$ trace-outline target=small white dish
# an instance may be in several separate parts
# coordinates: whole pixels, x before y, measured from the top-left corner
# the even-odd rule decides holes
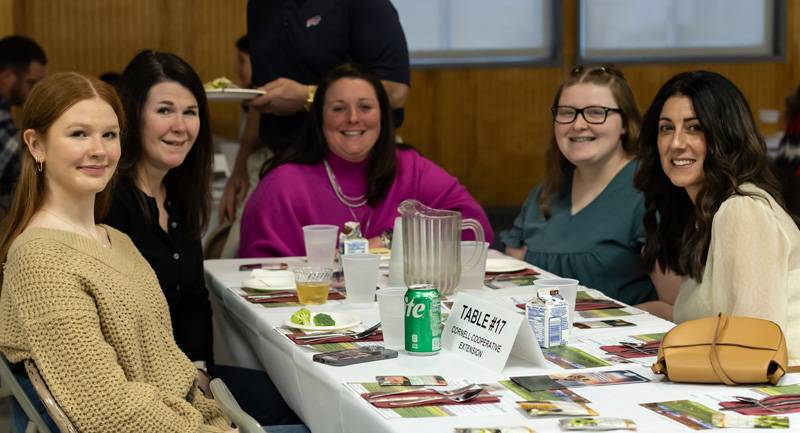
[[[529,267],[528,263],[512,258],[487,258],[486,263],[486,272],[495,273],[500,273],[515,272],[523,270]]]
[[[265,91],[254,89],[232,88],[226,89],[205,89],[207,100],[212,101],[221,101],[236,102],[248,100],[265,94]]]
[[[291,322],[289,318],[284,321],[284,325],[291,328],[306,331],[327,331],[342,330],[351,328],[361,323],[361,320],[357,317],[351,314],[331,312],[319,312],[312,312],[312,324],[313,322],[313,317],[321,313],[329,314],[336,324],[331,326],[302,325]]]
[[[296,290],[294,275],[291,271],[279,270],[262,270],[258,269],[251,272],[247,280],[242,282],[242,287],[254,290],[263,291],[275,291]]]

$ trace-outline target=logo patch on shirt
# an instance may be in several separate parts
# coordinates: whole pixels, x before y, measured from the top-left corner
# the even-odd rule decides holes
[[[310,28],[310,27],[318,25],[321,21],[321,15],[317,15],[310,18],[306,21],[306,28]]]

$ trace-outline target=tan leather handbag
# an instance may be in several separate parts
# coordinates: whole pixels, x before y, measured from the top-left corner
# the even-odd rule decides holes
[[[696,383],[724,383],[728,385],[760,383],[770,382],[775,385],[787,371],[787,349],[784,336],[779,326],[771,321],[747,317],[725,315],[721,313],[717,316],[687,321],[678,325],[665,334],[658,351],[657,360],[651,367],[654,373],[667,375],[670,381]]]

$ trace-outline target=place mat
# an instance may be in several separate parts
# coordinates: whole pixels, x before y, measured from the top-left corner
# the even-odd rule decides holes
[[[752,401],[744,401],[740,400],[719,402],[719,405],[725,410],[731,410],[743,415],[756,415],[760,416],[765,415],[788,414],[800,412],[800,394],[786,394],[782,395],[770,396],[759,400],[755,399],[749,399]]]
[[[608,300],[588,299],[576,299],[576,303],[575,308],[576,311],[584,311],[606,309],[623,308],[627,307],[624,305],[609,299]]]
[[[488,272],[490,271],[485,272],[485,276],[490,276],[494,279],[509,277],[509,278],[513,277],[526,276],[539,275],[539,272],[533,269],[527,268],[522,270],[513,272]]]
[[[296,291],[287,291],[285,292],[274,292],[266,294],[252,295],[242,295],[246,300],[252,303],[261,304],[284,303],[294,303],[299,304],[299,300]],[[346,298],[340,291],[331,290],[328,296],[328,300],[341,300]]]
[[[387,397],[386,399],[368,400],[369,393],[364,393],[360,395],[369,403],[378,408],[391,409],[430,406],[450,406],[454,405],[458,406],[480,404],[500,402],[500,397],[490,394],[489,390],[484,390],[479,396],[465,402],[456,402],[433,392],[410,392],[394,397]],[[398,405],[390,405],[391,402],[403,403]]]
[[[370,342],[373,341],[383,341],[383,335],[380,329],[373,334],[364,338],[357,340],[349,336],[341,336],[325,338],[321,338],[318,340],[298,340],[297,337],[307,335],[309,335],[303,332],[286,334],[286,335],[293,342],[298,345],[312,345],[336,343]]]
[[[631,359],[656,356],[660,345],[660,341],[646,342],[648,343],[625,345],[622,344],[618,345],[610,345],[600,346],[600,349],[608,353],[627,359]]]

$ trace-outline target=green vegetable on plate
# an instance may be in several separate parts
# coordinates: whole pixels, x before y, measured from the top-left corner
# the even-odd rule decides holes
[[[314,315],[313,319],[315,326],[334,326],[336,323],[334,319],[330,315],[323,313],[319,313]]]
[[[291,315],[290,322],[301,325],[311,325],[311,315],[310,311],[306,308],[302,308]]]

